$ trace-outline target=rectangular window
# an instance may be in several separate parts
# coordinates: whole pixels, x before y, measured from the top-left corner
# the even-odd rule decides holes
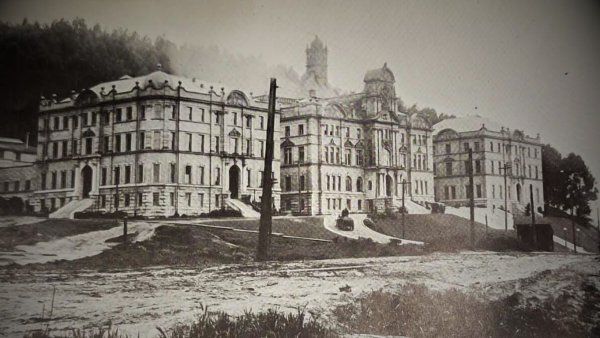
[[[107,184],[107,168],[105,167],[104,166],[101,170],[101,185],[103,185],[103,186]]]
[[[481,173],[481,164],[480,160],[476,160],[475,163],[475,172],[477,173]]]
[[[284,149],[284,164],[292,164],[292,148],[288,147]]]
[[[88,155],[92,153],[92,145],[93,139],[91,138],[86,138],[85,141],[85,146],[86,154],[88,154]]]
[[[299,163],[304,163],[305,153],[304,148],[305,147],[301,146],[297,149],[299,150],[298,159]]]
[[[160,149],[161,149],[161,131],[157,130],[155,130],[153,134],[153,149],[157,150]]]
[[[289,137],[290,135],[290,126],[285,126],[285,137]]]
[[[108,153],[110,150],[110,137],[108,136],[104,136],[103,139],[103,151],[104,153]]]
[[[446,154],[449,154],[451,151],[451,144],[446,144],[445,146],[445,150]]]
[[[131,182],[131,166],[127,165],[126,167],[125,165],[125,183],[127,184]]]
[[[446,176],[450,176],[453,175],[452,168],[452,162],[447,162],[445,163],[446,169],[445,167],[446,171],[445,169],[446,173]]]
[[[176,181],[176,167],[175,163],[171,163],[170,166],[170,183],[175,183]]]
[[[144,168],[143,164],[138,164],[137,177],[137,183],[143,183],[144,181]]]
[[[189,121],[193,121],[193,107],[187,107],[187,118]]]
[[[199,169],[199,183],[203,185],[204,183],[204,175],[205,177],[204,173],[205,169],[204,166],[200,166]]]
[[[160,164],[158,163],[154,163],[153,166],[153,179],[154,183],[156,183],[160,182]]]
[[[214,151],[218,153],[220,148],[219,141],[220,143],[220,140],[219,136],[215,136],[214,139]]]
[[[62,157],[67,157],[68,155],[68,141],[64,140],[66,141],[62,141]]]
[[[52,172],[51,177],[51,189],[56,189],[57,187],[57,174],[56,172]]]
[[[118,166],[117,165],[114,169],[114,183],[115,185],[119,185],[120,183],[120,167]]]
[[[132,150],[132,134],[130,133],[126,134],[125,133],[126,143],[126,151],[128,152]]]
[[[237,126],[238,124],[238,117],[237,112],[233,112],[233,125]]]
[[[60,128],[60,122],[59,117],[54,117],[53,122],[54,122],[53,129],[54,130],[59,130]]]
[[[304,135],[304,124],[299,124],[298,127],[298,135]]]
[[[204,205],[204,195],[203,193],[199,193],[198,195],[199,205],[201,207],[205,206]]]
[[[205,152],[205,146],[204,148],[205,142],[205,135],[201,134],[202,135],[199,135],[200,140],[199,145],[199,151],[203,153]]]
[[[159,206],[160,204],[159,198],[159,194],[158,192],[154,192],[153,195],[153,205],[155,206]]]
[[[78,128],[78,118],[77,116],[73,116],[72,119],[73,129]]]
[[[130,106],[128,107],[126,107],[126,112],[127,120],[129,121],[133,120],[133,114],[132,107]]]
[[[482,186],[479,184],[477,184],[476,187],[476,196],[477,198],[481,198],[482,196]]]
[[[174,206],[175,204],[175,194],[174,192],[170,192],[169,195],[169,202],[170,206]]]
[[[115,142],[114,151],[117,152],[121,152],[121,136],[122,135],[119,134],[115,135]]]
[[[299,181],[300,191],[305,190],[305,176],[303,175],[301,175],[299,179],[300,183]]]
[[[285,191],[291,191],[291,178],[290,176],[286,176],[285,179]]]
[[[264,129],[264,117],[262,116],[260,116],[260,129]]]
[[[192,184],[192,167],[188,165],[188,166],[185,167],[185,177],[184,177],[186,185],[187,184]]]
[[[214,115],[214,122],[215,124],[219,124],[220,122],[220,116],[219,112],[215,112]]]
[[[139,149],[141,150],[145,149],[145,132],[140,132],[139,135]]]
[[[117,108],[116,111],[116,119],[115,117],[116,122],[121,122],[123,121],[122,116],[122,110],[121,108]]]
[[[188,208],[189,207],[191,207],[192,203],[191,193],[186,193],[185,196]]]
[[[66,188],[67,184],[67,172],[65,171],[61,171],[61,188]]]

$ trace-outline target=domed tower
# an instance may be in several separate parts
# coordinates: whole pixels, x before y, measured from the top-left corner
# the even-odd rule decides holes
[[[396,111],[396,105],[395,78],[391,70],[387,67],[387,63],[384,63],[383,67],[367,71],[364,78],[364,92],[367,98],[367,104],[371,109],[367,108],[367,111],[372,111],[387,110]]]
[[[326,47],[319,38],[317,35],[310,45],[306,50],[306,70],[305,77],[312,78],[319,84],[324,86],[328,84],[327,73],[327,56],[328,52]]]

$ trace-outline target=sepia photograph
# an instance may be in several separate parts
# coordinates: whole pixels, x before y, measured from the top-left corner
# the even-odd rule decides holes
[[[346,337],[600,337],[600,207],[596,177],[600,177],[600,1],[589,0],[0,0],[0,337],[55,338]]]

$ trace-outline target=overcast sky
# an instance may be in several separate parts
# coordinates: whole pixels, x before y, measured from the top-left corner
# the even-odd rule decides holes
[[[596,178],[600,179],[599,135],[600,115],[600,2],[593,1],[292,1],[154,1],[27,1],[0,1],[0,21],[20,22],[25,16],[31,21],[50,22],[55,19],[83,17],[90,26],[96,22],[109,29],[122,27],[153,37],[162,35],[179,44],[216,45],[233,53],[260,56],[269,64],[284,64],[292,66],[301,74],[304,69],[304,49],[316,34],[329,46],[329,79],[334,86],[349,90],[361,90],[365,71],[387,63],[396,76],[396,91],[405,103],[432,107],[439,111],[460,115],[478,114],[524,130],[530,135],[541,134],[543,142],[550,143],[565,155],[572,151],[582,155]]]

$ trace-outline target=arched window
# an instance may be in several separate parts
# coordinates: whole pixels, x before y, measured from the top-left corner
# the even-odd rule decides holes
[[[356,183],[356,188],[358,192],[362,192],[363,190],[363,181],[361,177],[358,177]]]
[[[346,181],[346,191],[352,191],[352,180],[350,176],[347,176]]]

